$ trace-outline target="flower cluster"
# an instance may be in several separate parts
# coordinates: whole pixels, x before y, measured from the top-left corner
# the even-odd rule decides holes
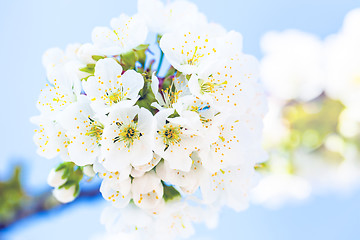
[[[51,173],[55,197],[65,202],[73,200],[79,190],[78,185],[83,173],[95,171],[102,180],[100,191],[105,199],[124,214],[144,216],[141,221],[137,217],[133,222],[126,218],[121,225],[126,230],[150,229],[148,222],[155,219],[162,227],[180,230],[187,227],[190,222],[179,215],[187,205],[182,199],[194,194],[201,197],[197,203],[216,208],[226,205],[236,210],[241,210],[247,207],[248,192],[256,181],[255,166],[267,158],[261,146],[262,119],[266,111],[266,100],[261,86],[258,82],[258,63],[255,57],[242,53],[242,36],[234,31],[227,31],[218,24],[210,23],[194,4],[184,1],[177,1],[164,5],[160,0],[138,0],[138,14],[132,16],[122,15],[111,20],[110,27],[96,27],[92,33],[92,43],[69,45],[65,52],[57,48],[50,49],[43,55],[43,63],[47,71],[48,84],[41,92],[37,105],[41,115],[32,119],[39,127],[34,137],[40,155],[50,159],[59,156],[65,162]],[[110,216],[103,221],[112,225],[120,220]],[[73,196],[62,197],[62,193],[72,192]],[[146,43],[153,35],[155,44]],[[165,59],[170,64],[163,72]],[[173,222],[163,216],[172,216]]]
[[[330,36],[323,41],[310,34],[292,30],[281,33],[272,32],[265,35],[262,41],[262,45],[265,55],[261,63],[261,77],[269,92],[269,113],[265,119],[265,146],[270,154],[270,158],[263,169],[266,176],[259,185],[254,194],[256,201],[269,206],[277,206],[289,199],[305,199],[312,193],[317,193],[325,190],[338,191],[350,190],[360,185],[360,113],[358,108],[360,87],[360,24],[360,8],[352,11],[346,16],[343,27],[339,33]]]

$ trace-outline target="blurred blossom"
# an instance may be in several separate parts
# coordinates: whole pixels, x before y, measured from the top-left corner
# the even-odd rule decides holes
[[[315,36],[295,30],[289,30],[281,33],[277,32],[270,32],[264,35],[261,41],[261,46],[265,54],[261,64],[261,77],[270,93],[275,97],[285,100],[289,100],[293,99],[307,101],[315,98],[320,95],[323,89],[324,79],[324,73],[322,67],[323,46],[320,40]]]
[[[358,104],[360,101],[360,28],[360,9],[356,9],[348,13],[345,18],[343,26],[339,33],[333,35],[328,37],[325,42],[326,52],[326,72],[327,76],[326,87],[326,93],[332,98],[340,100],[347,106],[358,110]]]
[[[262,38],[262,47],[265,55],[261,63],[261,75],[270,96],[269,107],[269,114],[265,117],[264,130],[264,145],[269,153],[269,160],[260,166],[259,170],[265,175],[253,193],[252,198],[255,203],[262,204],[268,207],[278,207],[289,201],[306,199],[310,194],[334,191],[339,193],[350,192],[359,187],[360,183],[360,113],[358,105],[360,101],[360,8],[352,11],[346,16],[342,29],[322,42],[314,36],[294,30],[289,30],[281,33],[269,32]]]

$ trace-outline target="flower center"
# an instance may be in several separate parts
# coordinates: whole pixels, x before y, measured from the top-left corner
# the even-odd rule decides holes
[[[103,132],[104,126],[100,123],[89,118],[90,122],[90,128],[85,134],[86,136],[95,137],[97,141],[101,139],[101,136]]]
[[[162,136],[164,144],[168,147],[170,144],[175,145],[173,144],[178,143],[182,140],[181,139],[180,135],[182,134],[181,127],[177,126],[174,126],[170,123],[169,123],[165,125],[164,126],[163,130],[159,131],[158,130],[158,134]]]
[[[142,135],[137,129],[137,123],[131,123],[127,125],[122,124],[118,122],[116,123],[119,127],[119,131],[118,136],[114,138],[114,143],[120,141],[124,143],[127,148],[129,148],[133,145],[135,140],[139,140]]]
[[[199,61],[200,58],[204,57],[204,54],[201,54],[197,53],[198,49],[198,46],[195,46],[195,49],[193,54],[191,58],[187,60],[187,63],[190,65],[197,65]],[[189,53],[186,54],[189,55]]]
[[[206,82],[204,80],[200,80],[199,78],[200,91],[201,89],[201,94],[208,93],[214,93],[218,90],[216,89],[225,88],[226,88],[227,81],[224,81],[220,83],[214,83],[212,78],[211,80]]]
[[[106,94],[107,96],[110,101],[110,105],[114,103],[117,103],[125,99],[127,94],[127,92],[124,92],[122,88],[118,89],[117,90],[117,91],[110,94],[107,91]]]
[[[164,107],[168,108],[172,107],[173,104],[176,103],[179,97],[179,96],[182,92],[182,90],[177,90],[174,84],[174,81],[172,81],[169,87],[168,86],[165,90],[161,90],[162,96],[163,99],[165,103]]]

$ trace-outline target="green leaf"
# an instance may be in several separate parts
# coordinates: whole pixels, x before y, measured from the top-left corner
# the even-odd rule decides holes
[[[139,51],[143,51],[148,49],[149,45],[150,44],[142,44],[140,45],[135,48],[134,49],[134,50]]]
[[[129,69],[134,69],[136,61],[137,61],[136,56],[134,51],[131,51],[124,53],[120,55],[121,61],[122,64],[125,71]]]
[[[142,44],[133,49],[135,53],[136,59],[136,61],[140,62],[143,67],[145,67],[146,55],[146,53],[145,53],[149,46],[149,44]]]

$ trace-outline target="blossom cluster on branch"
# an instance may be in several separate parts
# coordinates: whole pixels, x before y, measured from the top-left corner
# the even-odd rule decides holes
[[[204,14],[200,13],[195,5],[186,1],[174,1],[165,5],[159,0],[138,0],[138,14],[131,16],[123,14],[111,20],[110,27],[97,27],[92,31],[92,43],[68,45],[66,51],[56,48],[49,49],[43,56],[43,64],[46,68],[48,83],[41,92],[37,104],[40,115],[31,119],[38,126],[34,138],[40,155],[47,158],[61,157],[63,162],[49,174],[48,183],[55,188],[54,195],[61,202],[71,202],[80,192],[79,182],[85,174],[90,177],[97,175],[103,179],[100,190],[104,198],[114,207],[104,212],[102,220],[111,231],[134,232],[144,232],[155,239],[169,239],[173,236],[187,236],[192,234],[192,221],[208,221],[210,226],[215,220],[216,210],[225,205],[237,210],[245,209],[248,204],[248,194],[256,182],[255,166],[266,159],[266,154],[261,146],[262,120],[267,108],[264,92],[258,81],[258,63],[255,57],[242,53],[242,36],[234,31],[227,31],[220,25],[209,22]],[[164,72],[165,60],[170,64]]]

